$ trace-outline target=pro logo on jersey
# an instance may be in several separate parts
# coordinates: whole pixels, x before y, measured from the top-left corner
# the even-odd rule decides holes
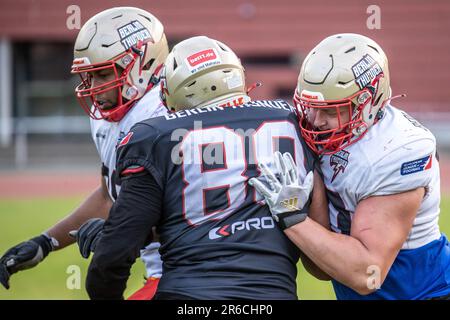
[[[416,160],[415,160],[403,163],[401,167],[401,175],[407,175],[426,170],[430,169],[432,166],[432,156],[431,154],[427,156]]]
[[[339,173],[344,172],[348,164],[348,161],[350,153],[344,150],[342,150],[330,156],[330,165],[333,169],[334,173],[331,182],[333,182]]]
[[[213,240],[229,236],[234,234],[239,231],[246,231],[266,229],[271,229],[275,228],[275,224],[272,217],[264,217],[262,218],[253,218],[243,221],[237,221],[231,224],[232,225],[228,224],[224,226],[214,228],[209,231],[209,239]]]

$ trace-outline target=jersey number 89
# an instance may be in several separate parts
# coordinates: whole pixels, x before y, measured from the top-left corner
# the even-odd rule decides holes
[[[295,126],[289,121],[274,121],[272,122],[265,122],[251,132],[239,132],[224,126],[205,128],[191,131],[185,135],[180,145],[180,149],[183,159],[181,166],[184,185],[182,197],[183,215],[190,225],[198,225],[212,219],[217,220],[225,218],[235,212],[245,201],[247,194],[247,182],[250,177],[245,175],[250,162],[256,164],[262,162],[270,165],[275,151],[279,150],[280,140],[289,140],[293,148],[293,156],[297,163],[303,163],[303,156],[301,152],[301,146]],[[261,201],[262,197],[254,195],[254,201]],[[217,203],[217,206],[208,207],[207,202]],[[301,173],[305,171],[299,167]]]

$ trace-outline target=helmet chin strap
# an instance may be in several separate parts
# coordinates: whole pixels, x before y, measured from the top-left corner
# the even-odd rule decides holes
[[[145,91],[145,93],[146,93],[151,90],[154,86],[158,84],[160,81],[161,72],[163,68],[163,63],[156,68],[154,72],[151,76],[149,80],[148,85]]]
[[[358,137],[365,133],[368,129],[368,127],[366,123],[364,122],[362,122],[358,127],[352,130],[352,132],[354,136]]]
[[[375,116],[374,124],[375,124],[383,117],[384,111],[384,106],[391,102],[394,99],[406,97],[406,94],[402,94],[391,97],[390,97],[384,101],[382,107],[380,108]],[[364,133],[368,130],[368,128],[367,124],[363,122],[361,125],[354,129],[352,131],[353,134],[358,137]]]
[[[262,83],[261,82],[257,82],[255,83],[254,83],[250,86],[247,88],[246,93],[247,95],[253,90],[258,87],[262,86]]]
[[[382,107],[379,109],[377,115],[376,113],[374,124],[375,124],[383,117],[384,113],[384,107],[388,104],[393,100],[399,98],[407,97],[406,96],[406,94],[401,94],[389,98],[384,101]]]
[[[337,149],[343,144],[344,140],[339,140],[335,141],[331,141],[327,144],[326,144],[324,148],[330,150],[335,150]],[[337,138],[338,139],[343,137],[347,134],[343,132],[338,132],[333,135],[333,138]]]
[[[120,113],[120,110],[124,109],[124,113],[125,113],[130,109],[138,102],[140,98],[138,99],[128,99],[122,96],[123,102],[122,106],[117,107],[117,106],[111,108],[111,115],[105,120],[109,121],[116,122],[120,120],[123,116],[122,114],[119,120],[116,116],[115,115]],[[162,64],[156,68],[149,81],[149,84],[146,89],[143,95],[152,89],[159,81],[159,74],[163,66]],[[130,103],[125,107],[125,106],[130,100],[134,100]],[[114,111],[119,111],[115,114]],[[138,93],[136,89],[136,91],[136,96]]]
[[[386,100],[385,101],[383,105],[383,106],[389,103],[393,100],[398,98],[402,98],[408,96],[405,94],[400,94],[389,98]]]

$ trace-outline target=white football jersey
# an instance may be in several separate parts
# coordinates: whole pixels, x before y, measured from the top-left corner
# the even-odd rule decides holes
[[[383,118],[376,124],[370,128],[363,138],[343,150],[331,155],[322,156],[321,167],[324,177],[324,182],[328,191],[331,228],[336,232],[349,234],[353,216],[359,202],[371,196],[389,195],[403,192],[420,187],[425,187],[426,192],[416,216],[412,229],[402,249],[415,249],[441,237],[438,221],[440,210],[440,188],[439,165],[437,159],[435,138],[431,132],[414,119],[404,112],[392,106],[386,106]]]
[[[157,86],[148,92],[131,108],[120,122],[109,122],[105,120],[98,120],[90,119],[91,133],[102,163],[102,174],[106,181],[108,192],[114,202],[120,190],[120,186],[116,185],[115,180],[116,158],[116,146],[128,132],[134,124],[149,118],[162,116],[168,113],[160,98],[160,86]],[[158,250],[160,243],[152,243],[141,251],[141,258],[145,263],[148,277],[160,277],[162,272],[162,265]]]

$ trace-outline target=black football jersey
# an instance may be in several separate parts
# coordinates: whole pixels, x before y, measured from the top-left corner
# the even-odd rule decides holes
[[[290,152],[295,160],[302,178],[314,167],[314,158],[301,138],[296,116],[292,107],[282,100],[270,101],[253,101],[237,107],[207,107],[185,110],[141,122],[134,126],[119,146],[117,168],[119,173],[143,167],[152,174],[162,190],[163,208],[157,228],[161,244],[160,251],[163,263],[163,273],[157,292],[179,294],[200,299],[296,299],[296,264],[299,258],[299,250],[277,226],[262,198],[248,183],[249,179],[260,174],[257,164],[263,162],[271,165],[274,151]]]

